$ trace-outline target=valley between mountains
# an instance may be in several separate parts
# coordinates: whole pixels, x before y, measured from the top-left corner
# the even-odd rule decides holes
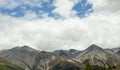
[[[72,49],[68,50],[56,50],[52,52],[44,51],[37,50],[25,45],[26,46],[15,47],[11,49],[1,50],[0,51],[0,70],[120,70],[120,48],[104,49],[94,44],[93,44],[86,48],[86,49],[81,51],[79,50]]]

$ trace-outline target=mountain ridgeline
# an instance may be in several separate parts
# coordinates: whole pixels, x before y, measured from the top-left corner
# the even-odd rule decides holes
[[[73,49],[67,50],[56,50],[52,52],[42,51],[34,49],[28,46],[15,47],[15,48],[5,50],[1,50],[0,53],[0,70],[120,70],[120,48],[104,49],[94,44],[92,44],[86,49],[81,51]]]

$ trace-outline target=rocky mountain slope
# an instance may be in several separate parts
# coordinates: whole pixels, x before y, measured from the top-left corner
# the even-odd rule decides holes
[[[34,59],[35,61],[36,55],[40,52],[36,50],[27,46],[23,46],[21,47],[16,47],[5,51],[1,53],[0,52],[0,57],[4,58],[4,59],[9,61],[10,62],[23,68],[26,68],[23,62],[26,62],[31,68],[34,63]]]
[[[26,70],[84,70],[86,69],[86,65],[90,64],[93,69],[94,70],[98,70],[100,69],[96,69],[99,68],[101,69],[99,70],[101,70],[105,68],[119,68],[120,66],[120,49],[118,48],[108,49],[104,49],[94,44],[91,45],[86,49],[82,51],[77,50],[73,49],[67,50],[56,50],[52,52],[42,51],[31,48],[29,46],[25,46],[17,47],[0,52],[0,56],[1,58],[6,60],[10,62],[10,63],[18,66]]]
[[[103,50],[105,49],[102,49],[102,48],[98,46],[93,44],[93,45],[90,46],[86,49],[82,51],[83,52],[79,54],[76,58],[81,60],[82,61],[83,61],[89,58],[95,58],[93,57],[100,59],[106,59],[108,55],[109,56],[110,55]]]
[[[105,50],[107,49],[104,49],[94,44],[90,46],[79,54],[76,58],[76,60],[78,60],[82,62],[84,63],[82,64],[90,64],[95,66],[106,67],[106,68],[111,67],[118,67],[116,66],[120,65],[120,59],[119,61],[120,57],[120,56],[115,53],[112,53]]]
[[[49,70],[84,70],[85,66],[85,65],[80,62],[79,62],[75,60],[68,59],[64,58],[57,58],[55,59],[49,62],[51,63],[49,63],[50,67]]]

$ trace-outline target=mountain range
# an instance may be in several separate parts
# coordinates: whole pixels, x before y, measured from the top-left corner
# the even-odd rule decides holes
[[[94,44],[93,44],[86,48],[86,49],[81,51],[79,50],[72,49],[68,50],[54,50],[53,52],[43,51],[37,50],[30,47],[26,45],[22,46],[18,46],[14,48],[10,49],[2,50],[0,52],[0,70],[5,70],[5,69],[1,69],[1,66],[5,65],[7,68],[7,66],[11,66],[13,68],[18,68],[16,69],[6,69],[8,70],[120,70],[120,48],[104,49]]]

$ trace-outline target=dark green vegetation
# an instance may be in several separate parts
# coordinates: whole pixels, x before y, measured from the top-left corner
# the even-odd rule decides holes
[[[86,64],[85,70],[120,70],[120,67],[119,66],[115,68],[116,67],[107,67],[109,68],[101,67],[96,65]]]
[[[92,66],[89,64],[87,64],[85,68],[85,70],[92,70]]]
[[[19,67],[15,66],[4,65],[0,65],[0,70],[24,70],[20,68]]]

